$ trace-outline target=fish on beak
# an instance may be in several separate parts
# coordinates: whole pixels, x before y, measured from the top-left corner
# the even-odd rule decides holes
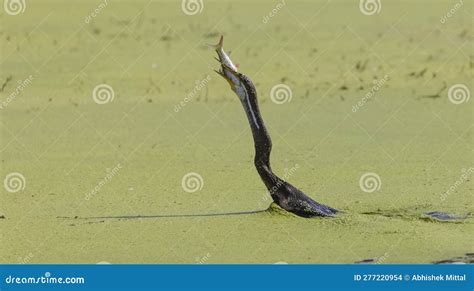
[[[215,50],[219,58],[214,58],[220,63],[221,67],[219,70],[213,70],[218,74],[224,78],[229,84],[232,90],[236,91],[239,86],[241,86],[241,82],[239,77],[239,73],[237,72],[237,68],[232,61],[229,56],[229,54],[224,51],[223,46],[223,35],[221,37],[218,44],[212,46]]]

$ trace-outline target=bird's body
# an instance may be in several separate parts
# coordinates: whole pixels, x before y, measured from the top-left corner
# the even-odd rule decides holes
[[[255,157],[254,162],[258,173],[269,191],[273,201],[282,208],[299,216],[306,217],[329,216],[334,216],[338,211],[330,207],[318,203],[306,195],[301,191],[292,185],[276,176],[271,169],[270,164],[270,155],[272,147],[272,142],[264,123],[259,109],[256,89],[252,81],[246,76],[238,72],[229,57],[222,48],[223,38],[221,37],[219,44],[215,46],[216,52],[218,53],[221,70],[216,72],[225,78],[229,83],[233,91],[238,95],[247,116],[253,136],[255,148]]]

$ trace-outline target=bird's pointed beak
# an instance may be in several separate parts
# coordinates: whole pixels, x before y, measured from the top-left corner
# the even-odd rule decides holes
[[[221,68],[219,72],[219,73],[229,84],[232,90],[235,90],[237,83],[240,83],[240,80],[237,72],[223,63],[221,63]]]

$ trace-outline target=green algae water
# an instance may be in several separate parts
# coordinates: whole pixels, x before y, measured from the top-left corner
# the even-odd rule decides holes
[[[3,182],[0,198],[0,263],[352,263],[370,259],[378,263],[429,263],[472,253],[474,156],[472,151],[473,137],[473,56],[472,1],[382,1],[377,11],[368,11],[354,1],[196,1],[198,10],[176,1],[27,1],[22,11],[1,10],[0,18],[1,177]],[[343,211],[338,217],[329,219],[303,219],[271,206],[270,198],[253,165],[254,148],[250,130],[240,102],[227,83],[211,70],[219,66],[207,44],[216,44],[221,34],[241,72],[249,76],[257,87],[262,114],[273,141],[272,164],[274,171],[317,201]],[[426,213],[437,211],[464,218],[447,222],[427,217]]]

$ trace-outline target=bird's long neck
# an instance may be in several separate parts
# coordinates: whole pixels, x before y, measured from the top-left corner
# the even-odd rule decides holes
[[[251,129],[254,141],[255,151],[255,165],[260,176],[268,189],[272,188],[277,183],[278,179],[273,173],[270,166],[270,155],[272,147],[272,142],[264,123],[259,109],[256,90],[252,82],[246,76],[242,75],[242,81],[244,85],[245,95],[246,97],[240,99],[246,113]]]

